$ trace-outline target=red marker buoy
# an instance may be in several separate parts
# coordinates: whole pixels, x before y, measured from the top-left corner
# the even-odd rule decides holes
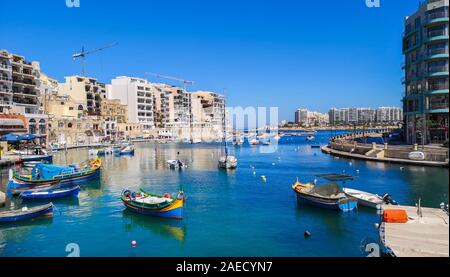
[[[137,245],[137,243],[134,239],[131,243],[131,244],[134,249]]]

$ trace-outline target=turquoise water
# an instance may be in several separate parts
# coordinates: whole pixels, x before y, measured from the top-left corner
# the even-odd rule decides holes
[[[312,149],[303,137],[283,137],[276,152],[269,154],[260,153],[260,147],[245,146],[234,151],[239,160],[239,168],[235,171],[227,172],[217,170],[217,161],[222,149],[219,145],[147,144],[137,144],[136,155],[132,157],[109,157],[105,159],[101,179],[84,185],[78,199],[54,200],[57,210],[52,219],[43,218],[28,222],[0,226],[0,256],[67,256],[66,245],[70,243],[78,243],[81,256],[289,256],[362,256],[361,243],[379,238],[373,224],[379,220],[375,211],[363,208],[345,214],[297,204],[295,195],[291,188],[297,177],[305,181],[314,180],[314,174],[336,172],[358,175],[358,179],[346,185],[380,194],[388,192],[401,204],[414,205],[421,196],[424,206],[438,207],[441,202],[448,202],[449,179],[448,169],[410,166],[393,165],[337,158],[321,153],[320,149]],[[149,218],[126,211],[118,196],[124,188],[137,189],[141,187],[156,193],[176,192],[181,182],[187,195],[184,221]],[[61,164],[80,162],[87,159],[87,150],[71,150],[67,154],[58,153],[54,161]],[[166,169],[165,160],[176,158],[177,151],[190,167],[182,172]],[[319,132],[315,143],[326,143],[332,132]],[[2,171],[2,188],[3,192],[7,181],[7,171]],[[313,235],[305,240],[303,233],[307,230]],[[267,183],[261,181],[261,174],[267,177]],[[137,248],[130,247],[133,240],[137,242]],[[251,165],[255,166],[256,176],[252,173]]]

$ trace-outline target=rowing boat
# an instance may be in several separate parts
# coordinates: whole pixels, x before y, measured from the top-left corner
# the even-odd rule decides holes
[[[151,216],[172,218],[177,219],[183,219],[184,195],[183,191],[180,191],[176,197],[172,197],[168,194],[164,194],[163,196],[151,194],[141,190],[138,192],[132,192],[128,190],[122,191],[121,199],[124,205],[130,210],[140,214]]]
[[[358,200],[358,204],[362,206],[379,210],[381,209],[382,205],[396,205],[397,203],[393,200],[392,199],[389,194],[385,194],[384,196],[379,196],[379,195],[354,189],[346,188],[343,189],[343,190],[345,194]]]
[[[80,186],[72,186],[74,187],[60,188],[51,189],[43,190],[28,190],[21,192],[19,196],[21,199],[28,200],[54,199],[58,198],[71,197],[77,197],[80,190]]]
[[[21,209],[16,210],[12,210],[0,212],[0,223],[11,222],[12,222],[34,218],[40,216],[52,216],[53,214],[53,205],[54,204],[50,203],[48,204],[34,207],[30,208],[25,207]]]

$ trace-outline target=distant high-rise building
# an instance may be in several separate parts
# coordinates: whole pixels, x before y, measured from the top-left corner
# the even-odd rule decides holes
[[[423,2],[415,13],[405,19],[405,28],[403,36],[404,71],[405,75],[402,81],[405,85],[403,102],[404,106],[406,139],[408,143],[430,143],[448,141],[449,137],[448,127],[449,123],[449,0],[428,0]]]
[[[403,113],[401,108],[395,107],[381,107],[376,110],[376,121],[380,123],[389,123],[394,124],[399,123],[403,121]]]

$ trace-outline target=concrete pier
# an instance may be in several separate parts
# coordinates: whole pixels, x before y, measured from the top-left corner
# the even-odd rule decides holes
[[[449,216],[444,210],[435,208],[421,208],[421,216],[419,215],[417,207],[407,206],[383,206],[381,210],[390,209],[398,209],[407,211],[409,221],[406,223],[382,223],[380,227],[380,237],[384,245],[397,257],[449,257]]]

